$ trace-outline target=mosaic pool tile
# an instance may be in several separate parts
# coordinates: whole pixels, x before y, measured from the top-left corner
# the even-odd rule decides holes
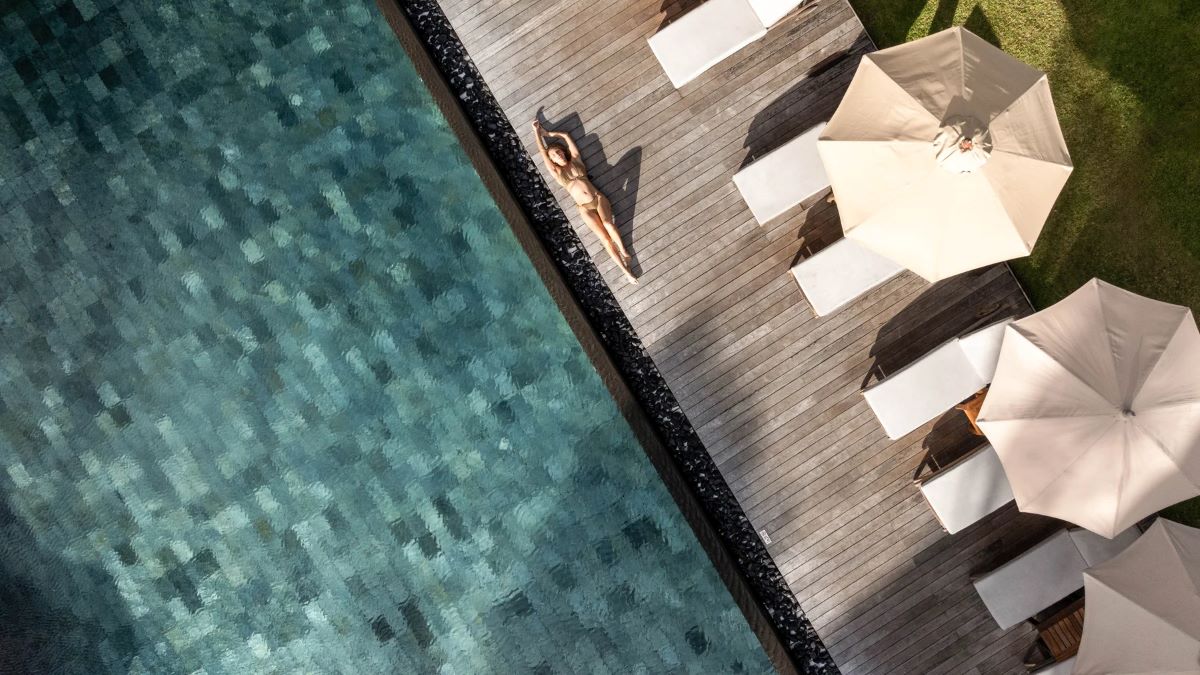
[[[817,675],[837,675],[838,669],[762,541],[612,293],[525,146],[479,72],[437,0],[395,0],[411,27],[416,57],[428,56],[457,105],[477,134],[494,167],[520,205],[530,227],[547,252],[636,401],[663,442],[674,474],[696,495],[696,503],[712,524],[697,530],[713,533],[730,553],[733,571],[744,582],[756,607],[750,610],[755,629],[772,651],[801,672]]]
[[[766,657],[373,4],[357,1],[155,3],[148,0],[21,1],[0,8],[0,338],[0,606],[0,668],[40,672],[446,672],[764,672]]]

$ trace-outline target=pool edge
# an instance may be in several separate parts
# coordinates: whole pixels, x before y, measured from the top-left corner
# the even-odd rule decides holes
[[[507,222],[700,543],[776,669],[784,673],[837,673],[837,668],[735,498],[582,245],[477,71],[438,4],[432,0],[375,0]],[[491,142],[485,141],[468,108],[475,108],[476,115],[492,117],[491,126],[480,122]]]

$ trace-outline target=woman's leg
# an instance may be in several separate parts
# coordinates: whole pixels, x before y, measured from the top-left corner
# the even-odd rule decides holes
[[[608,198],[604,194],[597,192],[597,211],[610,237],[614,242],[617,249],[624,260],[628,262],[630,257],[623,243],[619,230],[616,228],[611,204]]]
[[[615,245],[600,215],[596,210],[580,208],[581,216],[600,240],[605,249],[613,260],[617,263],[631,282],[637,283],[631,271]]]

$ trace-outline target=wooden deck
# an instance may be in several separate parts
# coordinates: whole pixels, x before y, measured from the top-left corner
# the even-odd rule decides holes
[[[599,187],[609,195],[643,284],[628,285],[581,222],[576,225],[636,329],[757,529],[766,530],[772,555],[843,673],[1017,673],[1034,632],[1024,625],[1004,632],[995,626],[969,583],[969,574],[1044,536],[1054,524],[1007,507],[964,533],[945,535],[909,479],[927,446],[947,452],[970,445],[963,420],[951,414],[894,443],[888,440],[859,393],[864,384],[913,360],[940,342],[1008,314],[1024,315],[1030,308],[1006,266],[994,266],[930,287],[914,275],[903,275],[830,317],[816,319],[787,271],[792,262],[839,237],[836,210],[820,197],[764,228],[755,223],[730,178],[750,158],[775,148],[833,111],[853,73],[858,55],[874,48],[845,0],[825,0],[780,22],[770,33],[677,92],[654,60],[645,40],[682,6],[657,0],[443,0],[442,6],[511,121],[535,149],[527,125],[543,105],[547,126],[572,131]],[[573,204],[560,189],[561,205],[574,217]]]

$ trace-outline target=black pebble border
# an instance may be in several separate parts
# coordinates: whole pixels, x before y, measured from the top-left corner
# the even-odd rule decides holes
[[[438,3],[433,0],[397,0],[484,144],[486,148],[609,353],[670,452],[678,468],[702,504],[761,605],[766,609],[794,663],[803,672],[818,675],[835,675],[838,670],[734,496],[633,329],[497,102],[490,92]]]

